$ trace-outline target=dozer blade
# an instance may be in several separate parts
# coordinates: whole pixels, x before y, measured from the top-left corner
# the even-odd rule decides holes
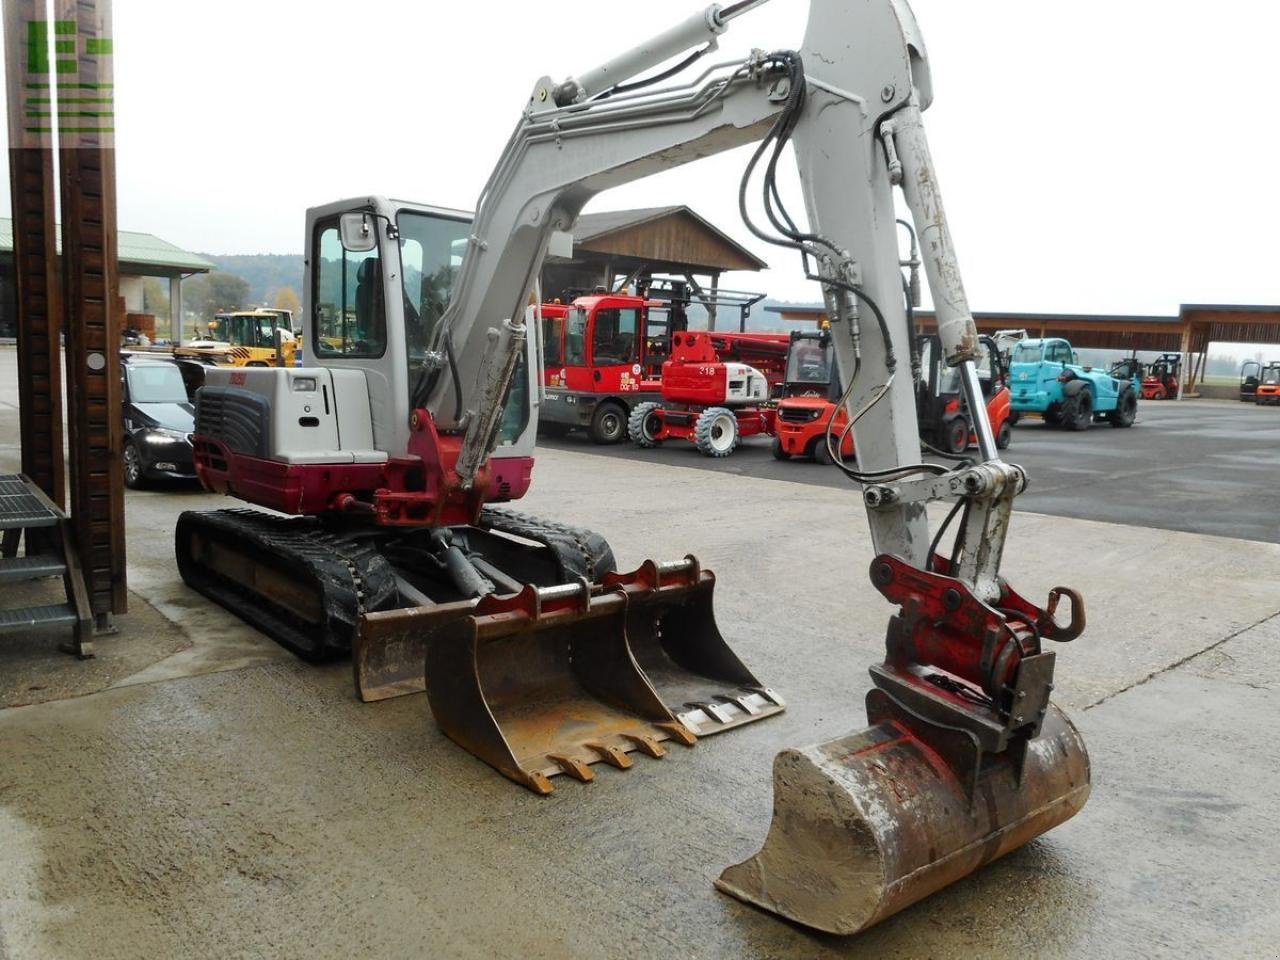
[[[1039,736],[1025,743],[1025,750],[983,757],[973,733],[958,728],[933,726],[874,689],[868,697],[869,729],[805,749],[787,749],[774,759],[774,817],[762,850],[746,861],[726,869],[715,884],[723,892],[812,928],[842,935],[860,932],[1071,818],[1084,805],[1089,793],[1089,762],[1082,738],[1063,713],[1049,704]]]
[[[605,575],[605,587],[621,587],[628,595],[627,633],[635,660],[670,711],[695,735],[706,736],[782,712],[786,704],[778,694],[761,684],[727,644],[718,629],[713,611],[714,573],[702,570],[696,559],[691,556],[682,561],[660,564],[648,561],[633,573]]]
[[[552,792],[551,777],[563,773],[586,783],[594,778],[592,764],[603,762],[622,769],[630,767],[634,750],[659,758],[666,752],[662,741],[675,740],[690,746],[696,739],[669,712],[631,656],[626,633],[628,595],[622,588],[595,593],[585,579],[578,584],[539,589],[528,585],[520,594],[482,598],[471,615],[455,618],[432,632],[425,644],[426,689],[437,724],[451,739],[511,779],[542,795]]]

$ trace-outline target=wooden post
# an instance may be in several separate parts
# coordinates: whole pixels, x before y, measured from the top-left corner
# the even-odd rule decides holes
[[[58,24],[74,24],[76,70],[56,73],[60,95],[76,102],[61,104],[57,121],[62,194],[64,270],[63,275],[71,462],[71,514],[93,613],[100,629],[110,628],[112,616],[127,611],[123,494],[120,343],[123,317],[119,313],[118,296],[113,90],[110,0],[57,0]]]
[[[47,19],[43,0],[6,0],[4,7],[5,50],[15,283],[18,315],[17,350],[22,471],[60,508],[66,505],[63,442],[61,323],[53,182],[53,137],[42,118],[31,116],[37,98],[46,97],[48,77],[47,47],[40,43]]]
[[[1182,333],[1181,345],[1182,365],[1182,369],[1186,372],[1189,368],[1189,360],[1191,333],[1189,324],[1185,324]],[[1186,377],[1180,377],[1176,400],[1182,400],[1186,386]]]

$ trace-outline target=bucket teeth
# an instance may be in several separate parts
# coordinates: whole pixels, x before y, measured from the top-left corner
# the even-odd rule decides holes
[[[601,761],[620,769],[628,769],[634,764],[626,752],[619,747],[598,742],[587,742],[585,746],[598,754]]]
[[[588,783],[594,781],[594,774],[591,770],[589,765],[571,756],[560,754],[549,754],[548,758],[559,766],[562,772],[583,783]]]
[[[624,735],[625,739],[632,743],[637,750],[653,758],[661,758],[665,756],[666,751],[656,739],[650,736],[640,735]]]

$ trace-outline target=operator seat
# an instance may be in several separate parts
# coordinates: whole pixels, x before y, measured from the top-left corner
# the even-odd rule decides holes
[[[357,270],[357,281],[355,301],[357,334],[357,343],[362,352],[369,350],[380,351],[386,342],[386,325],[383,298],[381,265],[379,256],[371,256],[361,262]]]

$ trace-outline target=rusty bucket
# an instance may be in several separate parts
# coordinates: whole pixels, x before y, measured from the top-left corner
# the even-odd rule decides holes
[[[716,882],[718,890],[809,927],[836,934],[852,934],[865,929],[1011,851],[1073,816],[1084,805],[1090,790],[1089,761],[1083,741],[1065,714],[1050,704],[1039,734],[1021,749],[983,755],[974,736],[962,729],[925,726],[874,690],[868,698],[869,729],[808,748],[785,750],[774,759],[774,817],[762,850],[744,862],[727,868]]]
[[[697,739],[678,723],[647,681],[629,650],[626,630],[628,595],[622,588],[595,592],[584,579],[581,583],[540,589],[530,585],[517,595],[484,597],[469,615],[452,618],[434,630],[425,645],[426,690],[435,719],[447,736],[506,776],[542,795],[554,790],[550,778],[563,773],[585,783],[595,778],[590,766],[600,761],[625,770],[633,764],[630,754],[637,751],[658,759],[665,754],[664,740],[690,745]]]
[[[716,625],[713,606],[714,573],[702,569],[695,557],[687,556],[684,560],[666,563],[648,561],[633,573],[605,575],[604,586],[622,589],[628,597],[627,634],[636,662],[669,710],[695,735],[706,736],[779,713],[786,708],[779,694],[761,684],[727,644]]]

